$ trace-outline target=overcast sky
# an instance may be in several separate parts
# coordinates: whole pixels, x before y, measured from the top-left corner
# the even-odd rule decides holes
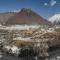
[[[32,9],[34,11],[43,17],[47,19],[49,19],[47,18],[57,13],[60,13],[60,0],[0,0],[0,12],[4,12],[13,11],[17,9],[28,8]]]

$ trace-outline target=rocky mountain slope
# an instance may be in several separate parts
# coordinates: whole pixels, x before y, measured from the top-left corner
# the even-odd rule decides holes
[[[8,26],[9,24],[12,25],[15,24],[13,25],[18,24],[38,24],[47,25],[51,25],[51,23],[46,20],[42,17],[30,9],[26,9],[24,8],[22,9],[21,10],[21,11],[17,13],[13,16],[10,18],[9,19],[6,23]]]
[[[6,21],[10,19],[9,18],[15,14],[14,12],[7,12],[3,13],[0,13],[0,22],[1,24],[5,24]]]
[[[4,25],[14,25],[18,24],[16,25],[26,24],[30,25],[31,24],[36,24],[45,25],[49,25],[50,27],[51,23],[51,22],[48,21],[39,15],[35,12],[30,9],[22,8],[24,9],[19,10],[19,12],[10,12],[0,13],[0,23]]]

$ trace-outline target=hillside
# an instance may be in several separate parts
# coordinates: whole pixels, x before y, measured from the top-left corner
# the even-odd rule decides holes
[[[9,21],[9,18],[13,16],[15,13],[13,12],[6,12],[4,13],[0,13],[0,22],[1,24],[5,24],[8,19]]]
[[[47,25],[51,25],[51,23],[46,20],[42,17],[30,9],[28,9],[22,8],[24,9],[20,9],[22,10],[14,15],[15,16],[10,17],[8,21],[6,21],[6,24],[9,25],[14,25],[19,24],[17,25],[22,24],[36,24]]]

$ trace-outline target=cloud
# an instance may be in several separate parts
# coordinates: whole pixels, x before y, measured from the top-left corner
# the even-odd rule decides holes
[[[56,14],[49,18],[48,20],[53,23],[56,22],[56,23],[60,21],[60,13],[59,13],[57,14]]]
[[[54,6],[57,2],[58,1],[52,0],[50,2],[50,6]]]
[[[44,3],[45,6],[49,5],[47,4],[49,3]]]
[[[55,5],[56,3],[57,5],[57,1],[53,0],[49,0],[51,1],[49,3],[45,2],[44,5],[45,6],[50,6],[51,7]]]

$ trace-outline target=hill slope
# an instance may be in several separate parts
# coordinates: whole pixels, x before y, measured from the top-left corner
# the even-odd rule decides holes
[[[4,13],[0,13],[0,22],[1,24],[5,24],[8,19],[9,21],[9,18],[13,16],[15,13],[11,12],[6,12]]]
[[[13,25],[18,24],[38,24],[47,25],[51,25],[51,23],[46,20],[33,11],[32,10],[23,8],[22,10],[21,8],[21,11],[17,13],[13,16],[10,18],[9,19],[6,23],[8,25],[12,25],[15,24]]]

